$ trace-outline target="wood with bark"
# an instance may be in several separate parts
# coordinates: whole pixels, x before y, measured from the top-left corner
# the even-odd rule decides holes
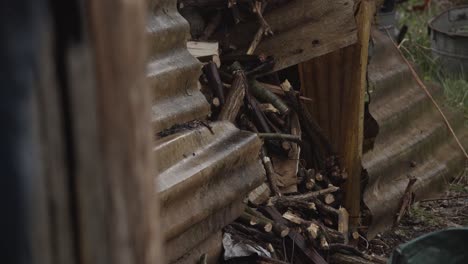
[[[278,199],[270,199],[268,204],[270,205],[274,205],[276,207],[281,209],[285,209],[289,208],[305,212],[312,211],[316,211],[317,209],[315,205],[315,203],[306,201],[304,200],[295,200],[287,199],[288,196],[280,196],[282,197],[278,197]]]
[[[246,94],[246,98],[249,105],[252,110],[255,120],[260,131],[266,133],[270,133],[271,131],[266,120],[266,118],[264,114],[259,108],[257,100],[250,94],[249,89],[247,89]]]
[[[206,64],[205,64],[203,68],[203,71],[207,78],[209,87],[211,88],[216,98],[218,98],[221,105],[225,104],[225,99],[224,95],[223,86],[219,73],[217,66],[214,62],[210,62]]]
[[[266,220],[247,213],[248,212],[243,212],[238,218],[240,222],[245,224],[248,225],[253,226],[257,228],[261,228],[263,231],[268,233],[272,231],[273,226],[271,221]]]
[[[305,263],[325,264],[327,263],[319,253],[313,248],[308,246],[305,238],[299,233],[293,230],[291,230],[287,237],[294,242],[297,247],[303,258],[307,258],[309,260]],[[282,224],[287,225],[288,221],[282,217],[282,215],[273,207],[262,207],[262,210],[272,217],[273,220],[277,222]]]
[[[224,230],[230,233],[242,233],[246,236],[256,241],[258,241],[264,243],[270,243],[274,245],[280,245],[281,243],[281,239],[271,233],[266,233],[259,230],[255,228],[247,226],[244,225],[236,222],[234,222],[224,228]]]
[[[249,214],[254,216],[260,219],[262,219],[266,222],[270,222],[272,224],[273,228],[273,232],[280,237],[282,237],[282,238],[288,235],[290,230],[289,229],[287,226],[280,224],[266,217],[261,213],[248,206],[247,205],[245,211]]]
[[[234,75],[234,79],[224,105],[223,106],[218,117],[218,120],[226,120],[234,122],[236,118],[243,103],[247,87],[247,83],[246,78],[242,70],[238,70]]]
[[[310,220],[306,220],[295,214],[290,211],[288,211],[282,215],[282,217],[296,224],[300,225],[305,226],[308,232],[309,232],[313,239],[317,239],[321,236],[324,236],[327,242],[336,243],[345,243],[345,236],[338,231],[331,228],[327,227],[319,221],[314,219]]]
[[[265,147],[263,147],[260,155],[266,172],[266,176],[270,186],[271,191],[272,191],[275,196],[282,196],[282,195],[278,187],[277,177],[278,177],[277,173],[274,170],[271,160],[267,155],[266,157],[266,151]]]
[[[286,114],[290,111],[288,106],[276,95],[269,90],[264,88],[258,84],[259,83],[255,80],[254,80],[249,83],[249,88],[252,94],[253,95],[258,99],[262,101],[270,103],[278,109],[282,115]]]
[[[283,140],[298,143],[302,143],[301,136],[299,135],[284,134],[276,133],[257,133],[257,136],[262,139],[267,140]]]
[[[314,198],[338,191],[340,187],[337,187],[333,186],[328,188],[313,192],[305,193],[306,194],[295,195],[285,196],[280,198],[278,197],[273,197],[270,199],[273,204],[279,199],[283,199],[287,200],[300,202],[303,201],[307,201],[313,199],[315,200],[312,201],[315,202],[319,200]],[[320,202],[320,203],[324,204],[321,202]]]
[[[258,85],[264,88],[269,90],[277,95],[285,96],[285,93],[281,87],[276,85],[273,85],[271,84],[258,81]],[[299,92],[295,91],[293,91],[294,95],[299,97],[299,99],[304,101],[313,102],[313,99],[299,95]]]

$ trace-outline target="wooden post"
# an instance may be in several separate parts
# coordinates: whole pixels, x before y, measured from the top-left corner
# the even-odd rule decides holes
[[[40,171],[31,186],[35,205],[31,230],[33,237],[32,263],[135,264],[161,263],[159,247],[162,236],[158,227],[158,198],[155,193],[152,151],[150,90],[146,85],[145,67],[146,63],[146,40],[145,27],[147,6],[144,0],[118,1],[70,0],[66,4],[56,1],[36,5],[44,12],[44,23],[36,23],[44,28],[38,35],[37,47],[41,52],[37,63],[31,66],[37,78],[34,102],[39,152]]]
[[[368,51],[370,35],[371,23],[374,14],[375,4],[373,0],[363,0],[356,3],[357,9],[356,21],[358,32],[358,41],[356,45],[355,55],[353,58],[356,62],[357,67],[353,70],[353,85],[350,90],[345,91],[343,107],[347,112],[347,117],[342,119],[343,123],[342,131],[343,133],[343,160],[344,166],[348,171],[349,177],[345,185],[345,207],[349,210],[350,220],[349,222],[351,231],[356,228],[360,221],[361,183],[361,165],[363,137],[364,103],[365,95],[368,58]]]
[[[349,222],[351,230],[359,224],[360,203],[361,165],[363,134],[364,104],[364,98],[366,83],[368,44],[370,36],[370,28],[375,8],[375,4],[373,0],[356,1],[356,23],[358,38],[357,43],[341,49],[300,64],[299,68],[301,80],[301,89],[305,96],[314,99],[314,103],[304,102],[306,110],[312,114],[326,133],[341,159],[342,166],[348,172],[349,177],[344,188],[346,193],[345,206],[349,212],[350,218]]]

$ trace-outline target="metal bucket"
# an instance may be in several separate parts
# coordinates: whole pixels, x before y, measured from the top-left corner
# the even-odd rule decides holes
[[[462,6],[447,10],[429,21],[429,32],[431,39],[431,45],[432,53],[439,63],[443,72],[452,76],[468,78],[468,6]]]

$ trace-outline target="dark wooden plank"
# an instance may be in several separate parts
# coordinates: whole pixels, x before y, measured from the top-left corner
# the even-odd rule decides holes
[[[296,0],[265,14],[265,18],[273,30],[274,35],[263,39],[255,51],[256,54],[263,54],[275,56],[276,62],[274,70],[282,69],[355,43],[357,39],[356,34],[356,28],[353,10],[354,0],[338,0],[334,1],[322,0]],[[253,37],[258,27],[256,21],[239,25],[231,32],[229,38],[236,46],[246,50],[249,44],[252,39],[245,37],[249,35]]]

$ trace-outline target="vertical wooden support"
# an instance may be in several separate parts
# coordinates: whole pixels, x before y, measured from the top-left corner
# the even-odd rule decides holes
[[[345,205],[350,215],[350,228],[356,227],[359,222],[360,204],[361,164],[363,133],[364,105],[364,98],[366,82],[368,46],[371,22],[375,8],[374,0],[363,0],[356,3],[356,22],[358,33],[358,39],[357,43],[341,49],[300,64],[299,68],[301,80],[301,89],[304,95],[314,99],[314,104],[306,103],[305,109],[311,113],[326,133],[341,158],[342,165],[348,171],[349,177],[345,187],[346,195]]]
[[[358,32],[358,41],[356,45],[356,55],[353,59],[357,60],[357,66],[354,70],[353,77],[353,86],[347,91],[345,91],[344,100],[342,107],[348,112],[342,116],[343,124],[343,140],[343,162],[350,176],[345,186],[345,207],[349,210],[350,220],[349,224],[351,229],[356,228],[359,223],[360,218],[361,186],[361,166],[363,135],[364,105],[364,100],[366,85],[366,79],[368,59],[368,51],[370,35],[371,22],[373,17],[375,5],[374,0],[363,0],[357,3],[357,10],[356,21]]]
[[[35,188],[34,203],[39,209],[33,215],[33,263],[134,264],[161,263],[159,247],[162,236],[159,232],[158,199],[155,193],[152,151],[150,90],[146,85],[146,40],[145,27],[147,6],[144,0],[117,0],[113,1],[71,0],[64,4],[60,1],[48,1],[39,7],[44,13],[39,40],[36,44],[41,51],[39,62],[31,66],[37,75],[35,98],[36,121],[40,156],[40,175],[30,187]]]

